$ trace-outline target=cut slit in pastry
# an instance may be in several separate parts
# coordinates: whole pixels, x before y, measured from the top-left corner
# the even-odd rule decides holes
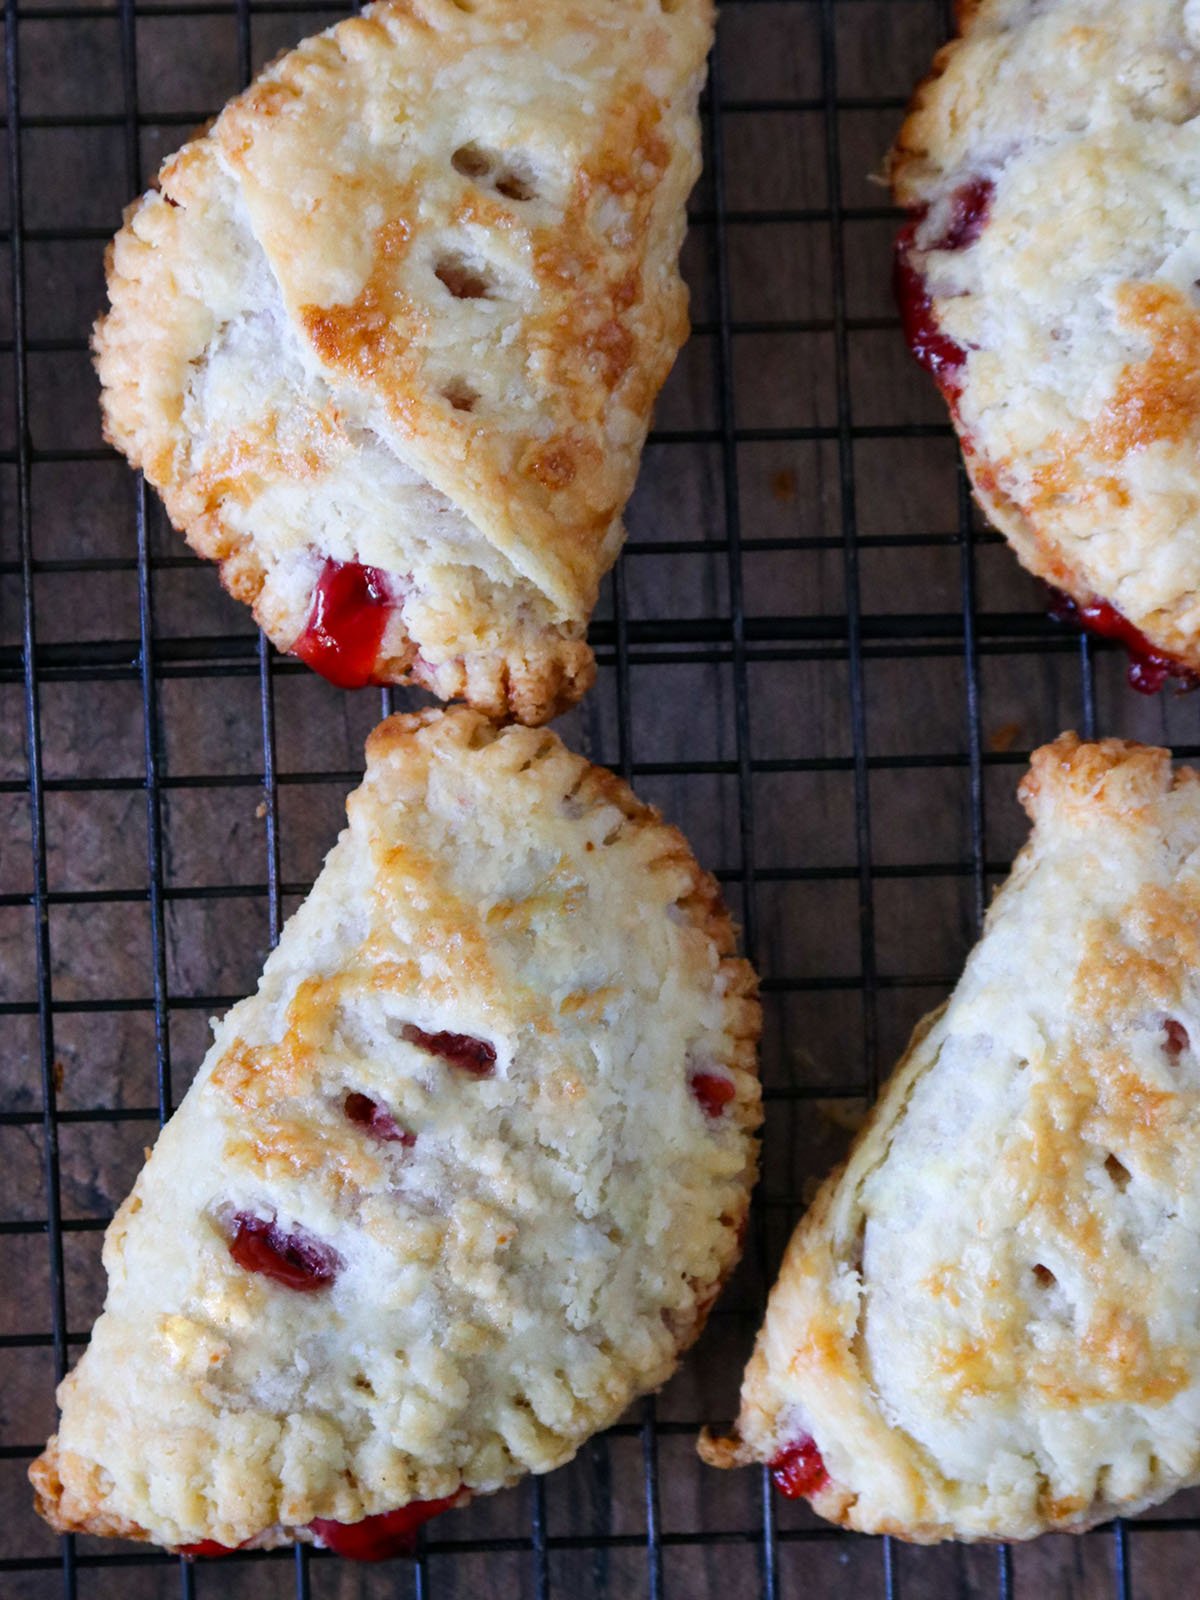
[[[1195,1296],[1200,1254],[1200,775],[1183,768],[1172,779],[1169,752],[1116,741],[1087,744],[1068,734],[1036,753],[1021,794],[1034,826],[948,1004],[922,1022],[844,1166],[828,1179],[790,1242],[743,1385],[734,1438],[703,1437],[700,1453],[715,1466],[768,1463],[783,1493],[808,1497],[819,1514],[854,1529],[917,1540],[1026,1538],[1050,1530],[1079,1531],[1117,1514],[1131,1514],[1200,1479],[1200,1333]]]
[[[1151,693],[1173,677],[1193,686],[1200,671],[1200,212],[1194,176],[1200,153],[1200,6],[1159,0],[975,0],[959,7],[962,35],[942,50],[916,95],[889,160],[895,198],[910,214],[899,241],[895,274],[904,327],[915,356],[936,380],[950,408],[977,499],[1026,567],[1068,598],[1054,611],[1129,650],[1131,685]]]
[[[555,1466],[671,1373],[736,1260],[756,1162],[758,1008],[751,968],[733,956],[733,931],[712,879],[700,872],[684,840],[613,776],[567,751],[552,733],[495,726],[463,709],[386,720],[369,739],[367,777],[348,803],[349,824],[267,963],[258,992],[227,1013],[196,1079],[111,1226],[104,1248],[109,1297],[83,1358],[61,1387],[59,1432],[30,1471],[42,1512],[56,1529],[148,1539],[196,1554],[314,1540],[360,1558],[392,1554],[432,1512]]]
[[[709,2],[518,0],[384,0],[288,53],[224,110],[211,129],[164,163],[159,186],[132,205],[108,258],[111,309],[94,334],[107,437],[144,471],[196,551],[219,562],[227,589],[250,604],[269,637],[341,685],[412,682],[500,717],[539,723],[586,692],[595,670],[585,631],[600,579],[615,558],[652,406],[687,331],[686,294],[677,269],[688,193],[699,171],[697,101],[713,24]]]

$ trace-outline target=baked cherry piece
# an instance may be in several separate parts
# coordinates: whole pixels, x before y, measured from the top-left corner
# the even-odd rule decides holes
[[[494,1069],[497,1054],[493,1045],[481,1039],[446,1031],[431,1034],[409,1023],[402,1029],[402,1037],[407,1041],[445,1060],[453,1067],[479,1077],[490,1076]]]
[[[1131,687],[1144,694],[1155,694],[1172,678],[1178,680],[1183,691],[1194,689],[1200,681],[1196,674],[1180,661],[1159,649],[1117,609],[1106,601],[1095,599],[1081,605],[1068,595],[1052,589],[1051,617],[1056,621],[1069,622],[1097,636],[1114,640],[1124,647],[1129,658],[1127,678]]]
[[[362,1093],[352,1092],[345,1097],[344,1110],[349,1120],[369,1130],[375,1137],[383,1142],[396,1142],[406,1147],[412,1147],[416,1142],[416,1136],[400,1126],[386,1108]]]
[[[228,1547],[213,1540],[204,1540],[196,1543],[177,1547],[176,1553],[185,1559],[190,1560],[198,1558],[213,1558],[231,1555],[237,1551],[241,1546]]]
[[[458,1498],[457,1494],[446,1498],[413,1502],[397,1510],[372,1516],[355,1523],[342,1523],[325,1519],[314,1519],[308,1526],[326,1548],[348,1559],[375,1562],[413,1554],[416,1546],[416,1531],[424,1523],[452,1506]],[[243,1546],[229,1547],[212,1540],[179,1547],[177,1553],[187,1559],[223,1557],[234,1553]]]
[[[794,1499],[810,1496],[820,1491],[828,1481],[828,1474],[819,1450],[811,1437],[806,1436],[781,1450],[771,1461],[769,1467],[774,1484],[785,1497]]]
[[[310,1292],[324,1288],[333,1282],[341,1263],[335,1250],[308,1235],[298,1232],[288,1233],[278,1227],[274,1219],[268,1220],[246,1213],[239,1213],[234,1220],[234,1232],[229,1244],[230,1253],[242,1269],[269,1277],[286,1287],[301,1292]]]
[[[689,1089],[707,1116],[715,1119],[722,1115],[726,1106],[735,1098],[736,1088],[731,1079],[712,1073],[699,1072],[692,1075],[689,1080]]]
[[[1177,1057],[1190,1046],[1190,1036],[1185,1026],[1176,1019],[1167,1019],[1164,1024],[1164,1032],[1166,1036],[1166,1042],[1164,1048],[1167,1055],[1173,1058]]]
[[[961,389],[960,371],[967,357],[964,348],[939,329],[924,275],[912,260],[916,245],[916,233],[928,213],[926,207],[914,211],[897,236],[894,264],[894,288],[904,335],[916,360],[934,379],[952,404]],[[923,251],[960,251],[976,241],[986,220],[993,192],[992,181],[980,177],[960,187],[951,198],[949,220],[941,236],[923,246]]]
[[[376,1562],[415,1553],[417,1529],[424,1523],[454,1505],[457,1495],[439,1499],[413,1502],[397,1510],[372,1516],[355,1523],[341,1523],[324,1519],[315,1519],[308,1526],[328,1549],[348,1559],[366,1562]]]
[[[292,647],[292,652],[338,688],[360,688],[371,683],[390,608],[394,604],[386,575],[378,568],[326,559],[315,589],[311,611],[304,631]]]

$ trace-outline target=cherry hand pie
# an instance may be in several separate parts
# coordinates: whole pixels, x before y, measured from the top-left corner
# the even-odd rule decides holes
[[[923,1021],[844,1166],[829,1178],[790,1242],[745,1379],[734,1439],[703,1438],[700,1452],[716,1466],[767,1462],[784,1494],[807,1496],[821,1515],[855,1529],[921,1541],[1026,1538],[1139,1511],[1200,1477],[1200,773],[1171,771],[1169,752],[1111,740],[1086,745],[1069,733],[1036,753],[1021,794],[1034,826],[948,1004]]]
[[[895,276],[910,346],[949,402],[977,498],[1025,566],[1065,594],[1072,618],[1130,648],[1133,686],[1150,692],[1174,675],[1190,681],[1200,670],[1200,195],[1200,6],[1173,0],[971,0],[959,7],[963,36],[943,49],[918,92],[889,159],[894,193],[910,215],[900,237]]]
[[[686,294],[677,270],[688,193],[699,171],[697,101],[711,37],[711,0],[382,0],[279,59],[200,136],[165,163],[158,184],[131,207],[109,255],[110,310],[94,333],[107,438],[144,472],[197,552],[218,562],[229,592],[250,603],[271,639],[341,685],[412,682],[499,716],[537,724],[587,691],[595,670],[585,631],[600,579],[615,558],[653,402],[687,333]]]
[[[699,870],[685,840],[611,775],[567,751],[554,734],[515,727],[499,732],[479,712],[393,716],[371,735],[365,781],[348,802],[349,824],[266,965],[258,992],[227,1013],[198,1075],[113,1222],[103,1248],[109,1295],[83,1358],[60,1388],[60,1430],[31,1470],[41,1512],[58,1529],[150,1540],[202,1555],[309,1539],[364,1558],[392,1553],[433,1512],[566,1462],[589,1436],[670,1375],[736,1260],[756,1164],[758,1008],[752,969],[733,955],[733,931],[713,880]]]

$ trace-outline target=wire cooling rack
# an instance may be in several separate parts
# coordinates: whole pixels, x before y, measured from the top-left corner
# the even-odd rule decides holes
[[[53,1423],[53,1385],[79,1353],[101,1302],[100,1234],[204,1051],[206,1019],[252,987],[264,954],[331,844],[369,725],[408,695],[340,694],[271,650],[165,525],[156,501],[100,441],[86,332],[102,297],[102,245],[160,160],[273,53],[339,15],[315,3],[5,3],[8,318],[0,334],[14,381],[0,392],[0,1152],[0,1591],[7,1600],[140,1596],[699,1597],[1162,1596],[1195,1593],[1200,1500],[1188,1494],[1135,1523],[1015,1549],[918,1549],[845,1535],[772,1495],[761,1473],[710,1473],[693,1456],[697,1425],[732,1416],[741,1369],[788,1231],[918,1016],[945,995],[1024,830],[1011,796],[1029,749],[1067,726],[1161,740],[1195,753],[1195,700],[1141,701],[1124,686],[1120,662],[1046,622],[1042,595],[974,517],[941,405],[902,349],[888,290],[892,212],[869,177],[949,21],[942,0],[726,0],[705,108],[706,161],[686,252],[696,330],[664,395],[629,518],[632,537],[592,628],[601,668],[596,691],[561,727],[568,740],[621,771],[683,827],[720,875],[764,978],[765,1163],[745,1263],[678,1378],[560,1472],[434,1523],[416,1560],[358,1569],[306,1550],[187,1566],[151,1548],[53,1537],[33,1516],[23,1475]]]

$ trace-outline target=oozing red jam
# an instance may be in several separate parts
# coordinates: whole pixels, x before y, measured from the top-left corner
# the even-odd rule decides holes
[[[479,1077],[489,1076],[495,1068],[496,1050],[489,1042],[473,1037],[445,1031],[429,1033],[411,1024],[404,1028],[403,1037],[408,1041],[433,1054],[440,1056],[451,1066]]]
[[[308,1526],[326,1548],[346,1558],[366,1562],[376,1562],[415,1553],[417,1529],[424,1523],[454,1505],[458,1495],[440,1499],[412,1503],[400,1509],[347,1524],[325,1519],[314,1519]],[[220,1557],[232,1554],[243,1546],[229,1547],[212,1540],[179,1547],[177,1553],[188,1559]]]
[[[768,1465],[775,1485],[783,1495],[789,1498],[802,1498],[819,1492],[828,1481],[828,1474],[820,1453],[813,1439],[806,1436],[779,1452]]]
[[[332,1248],[303,1233],[287,1233],[274,1222],[246,1213],[239,1213],[234,1220],[235,1231],[229,1243],[230,1254],[244,1270],[264,1275],[293,1290],[309,1292],[327,1287],[335,1278],[341,1262]]]
[[[386,1107],[358,1092],[347,1094],[344,1104],[344,1111],[349,1120],[368,1129],[375,1137],[384,1142],[397,1142],[407,1147],[415,1146],[416,1138],[414,1134],[400,1126]]]
[[[916,360],[932,376],[952,404],[957,398],[961,385],[961,369],[966,359],[966,350],[939,328],[924,275],[914,262],[917,232],[927,215],[928,207],[914,210],[897,237],[894,264],[894,288],[904,335]],[[976,241],[986,220],[993,192],[992,181],[980,177],[960,187],[951,198],[947,225],[939,237],[922,245],[922,251],[962,251]]]
[[[1167,1019],[1164,1024],[1164,1032],[1166,1036],[1166,1042],[1164,1048],[1167,1055],[1173,1058],[1177,1057],[1190,1046],[1190,1037],[1185,1026],[1176,1019]]]
[[[360,688],[370,683],[393,599],[385,573],[373,567],[327,559],[317,584],[307,625],[291,651],[338,688]]]
[[[1181,689],[1190,690],[1200,685],[1200,677],[1183,663],[1157,647],[1119,611],[1106,601],[1096,599],[1081,605],[1068,595],[1053,590],[1050,614],[1054,620],[1070,622],[1094,635],[1115,640],[1125,648],[1129,658],[1127,678],[1131,687],[1144,694],[1157,694],[1172,677],[1179,681]]]
[[[317,1518],[308,1526],[327,1548],[346,1558],[367,1562],[375,1562],[415,1553],[417,1529],[424,1523],[452,1506],[457,1496],[428,1501],[414,1502],[398,1510],[369,1517],[355,1523],[343,1523]]]
[[[223,1557],[235,1553],[241,1546],[229,1547],[212,1540],[204,1540],[196,1543],[178,1547],[176,1553],[187,1559]]]
[[[726,1106],[735,1098],[736,1090],[734,1083],[728,1078],[708,1072],[697,1072],[689,1078],[689,1089],[707,1116],[715,1119],[722,1115]]]

